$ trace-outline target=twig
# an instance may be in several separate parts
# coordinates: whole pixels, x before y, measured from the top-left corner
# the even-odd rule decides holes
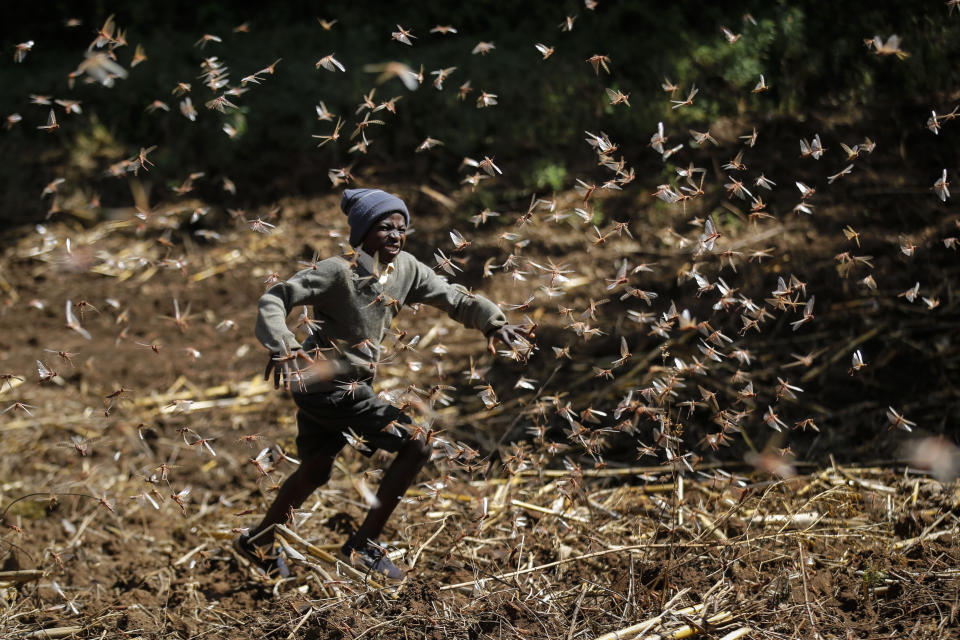
[[[68,627],[58,627],[38,630],[33,632],[28,633],[22,637],[26,639],[28,638],[45,639],[63,638],[74,635],[82,631],[84,627],[74,626]]]
[[[721,542],[726,542],[728,539],[726,535],[721,531],[716,523],[705,513],[699,510],[693,510],[696,516],[707,529],[704,533],[709,533],[713,535]]]
[[[414,616],[409,615],[403,615],[397,618],[390,619],[371,626],[366,629],[354,638],[354,640],[358,640],[371,631],[391,624],[398,624],[404,620]]]
[[[184,563],[190,559],[194,555],[205,548],[209,543],[203,543],[189,551],[174,562],[174,566],[178,566]]]
[[[931,531],[951,513],[946,511],[930,525],[922,531],[920,535],[909,539],[896,542],[893,546],[896,549],[906,551],[918,543],[947,535],[955,531],[955,528],[948,529],[935,533],[931,534]]]
[[[699,626],[685,625],[673,631],[657,637],[658,638],[671,638],[674,640],[680,640],[700,634],[702,630]],[[724,624],[733,620],[733,615],[727,611],[722,611],[705,620],[705,624],[709,626],[715,626]]]
[[[678,600],[689,591],[689,588],[684,588],[670,599],[665,608],[661,613],[653,618],[648,619],[625,628],[610,632],[595,639],[596,640],[627,640],[635,637],[648,631],[659,623],[670,610],[677,600]],[[694,614],[703,609],[704,604],[701,603],[678,611],[678,613],[690,615]]]
[[[569,629],[565,640],[572,640],[576,627],[576,619],[579,613],[581,605],[589,586],[588,583],[584,583],[581,588],[581,592],[577,600],[569,625]]]
[[[630,558],[629,579],[628,589],[625,606],[620,619],[622,623],[635,608],[634,603],[635,563],[635,559],[633,553],[628,557]]]
[[[91,522],[97,514],[97,511],[93,511],[85,517],[71,539],[66,543],[65,548],[71,548],[78,543],[83,534]]]
[[[803,550],[802,541],[798,540],[797,542],[800,556],[800,566],[803,585],[805,606],[806,608],[811,626],[811,630],[815,639],[819,639],[821,637],[817,629],[809,599],[808,587],[806,574],[805,559]]]
[[[423,543],[414,555],[409,565],[411,569],[413,569],[424,549],[428,547],[431,542],[441,533],[445,526],[448,518],[444,517],[439,528]]]
[[[296,637],[298,631],[311,615],[315,611],[311,606],[288,635],[286,640],[291,640]]]
[[[563,513],[555,510],[514,499],[510,503],[514,506],[529,510],[583,523],[586,524],[590,524],[591,520],[576,515]]]
[[[478,582],[484,582],[487,580],[503,580],[517,576],[577,561],[614,553],[642,549],[651,546],[647,544],[639,544],[612,548],[571,558],[564,559],[524,569],[470,581],[441,587],[439,591],[444,591],[471,586]]]
[[[0,571],[0,584],[6,583],[11,584],[18,584],[40,579],[43,575],[43,571],[34,569],[25,569],[27,570]]]
[[[593,469],[583,469],[580,474],[584,477],[603,478],[635,475],[640,476],[648,474],[663,473],[671,471],[674,467],[670,465],[658,465],[656,466],[641,466],[617,468]],[[525,477],[541,477],[555,478],[568,476],[570,472],[564,469],[555,469],[537,470],[532,469],[521,471],[518,475]],[[725,469],[737,467],[745,467],[749,465],[726,462],[696,464],[696,470]],[[658,484],[638,485],[635,489],[643,489],[649,492],[664,492],[673,490],[672,482],[667,484]],[[796,466],[802,466],[806,463],[799,462]],[[689,477],[686,481],[690,483]]]

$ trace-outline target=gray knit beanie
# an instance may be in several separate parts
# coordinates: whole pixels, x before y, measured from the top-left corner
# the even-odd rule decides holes
[[[348,221],[351,231],[349,241],[351,246],[355,247],[361,245],[366,234],[373,225],[379,218],[391,213],[398,212],[403,214],[408,225],[410,221],[410,215],[404,202],[397,196],[378,189],[344,189],[340,207],[348,217]]]

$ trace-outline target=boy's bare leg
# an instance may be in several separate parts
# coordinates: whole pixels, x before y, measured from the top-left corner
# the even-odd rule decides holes
[[[272,525],[285,522],[293,509],[299,508],[310,494],[329,480],[334,462],[336,456],[328,455],[321,455],[302,461],[298,469],[285,480],[260,524],[249,532],[251,541],[258,546],[272,546],[274,537]]]
[[[414,481],[419,471],[430,458],[430,445],[421,440],[410,440],[398,453],[396,457],[386,471],[377,492],[378,505],[370,509],[364,521],[351,539],[352,544],[361,544],[368,540],[377,539],[382,532],[389,517],[399,503],[401,498]]]

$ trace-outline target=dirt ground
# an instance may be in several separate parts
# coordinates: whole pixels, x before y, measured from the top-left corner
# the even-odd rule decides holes
[[[333,197],[280,203],[273,234],[255,233],[239,218],[204,236],[186,222],[193,204],[181,202],[142,226],[129,210],[111,210],[94,226],[68,218],[10,237],[2,256],[1,374],[0,487],[4,529],[0,533],[0,636],[104,638],[594,638],[650,620],[641,637],[682,637],[685,624],[704,637],[796,638],[958,637],[960,493],[956,482],[942,483],[901,463],[851,465],[851,452],[895,453],[894,433],[865,419],[840,435],[795,432],[796,473],[769,474],[772,464],[742,462],[747,443],[716,452],[696,440],[709,431],[708,409],[689,406],[684,460],[668,464],[663,452],[637,460],[637,449],[658,436],[649,417],[638,411],[634,433],[607,420],[590,426],[600,443],[553,416],[537,436],[535,412],[572,400],[578,413],[588,407],[611,416],[628,388],[642,389],[668,361],[664,345],[625,318],[625,306],[615,295],[590,321],[591,300],[600,299],[622,256],[636,255],[635,239],[613,236],[601,250],[571,225],[515,252],[573,265],[565,301],[605,335],[570,338],[550,299],[523,303],[542,281],[533,275],[524,281],[504,269],[492,279],[480,276],[485,259],[513,252],[499,231],[456,224],[474,240],[459,280],[539,324],[539,352],[526,368],[508,357],[485,354],[483,340],[430,309],[404,312],[396,332],[422,336],[413,353],[399,354],[379,371],[379,388],[429,397],[431,423],[459,453],[442,448],[392,520],[386,536],[409,577],[400,587],[384,588],[326,555],[362,519],[364,505],[358,482],[374,484],[385,459],[344,451],[332,481],[308,501],[289,524],[293,578],[275,583],[242,566],[229,547],[231,538],[258,521],[279,483],[293,468],[293,403],[259,379],[267,354],[252,336],[256,299],[275,277],[286,277],[314,257],[339,253],[346,227]],[[425,261],[449,230],[440,217],[423,217],[409,247]],[[615,381],[597,377],[594,366],[620,354],[620,335],[629,338],[633,361]],[[759,337],[746,344],[758,353],[758,380],[783,375]],[[474,386],[493,383],[500,404],[486,409]],[[66,327],[64,306],[69,305],[91,340]],[[671,356],[695,352],[695,340],[670,341]],[[759,405],[744,436],[766,434]],[[827,449],[838,441],[848,445],[831,465]],[[784,222],[778,243],[804,231]],[[570,364],[550,351],[574,344]],[[673,276],[671,257],[662,255],[662,274]],[[461,371],[482,370],[480,380],[468,380]],[[533,390],[515,383],[534,378]],[[775,437],[766,446],[791,444]]]

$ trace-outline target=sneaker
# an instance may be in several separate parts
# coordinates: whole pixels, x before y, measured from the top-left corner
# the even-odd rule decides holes
[[[233,540],[233,548],[237,553],[269,577],[289,578],[291,574],[283,556],[272,549],[268,552],[263,548],[251,542],[249,534],[243,534]]]
[[[385,547],[376,541],[368,541],[365,545],[350,538],[341,549],[341,553],[348,562],[360,571],[373,573],[392,581],[402,581],[406,574],[390,560],[386,553]]]

